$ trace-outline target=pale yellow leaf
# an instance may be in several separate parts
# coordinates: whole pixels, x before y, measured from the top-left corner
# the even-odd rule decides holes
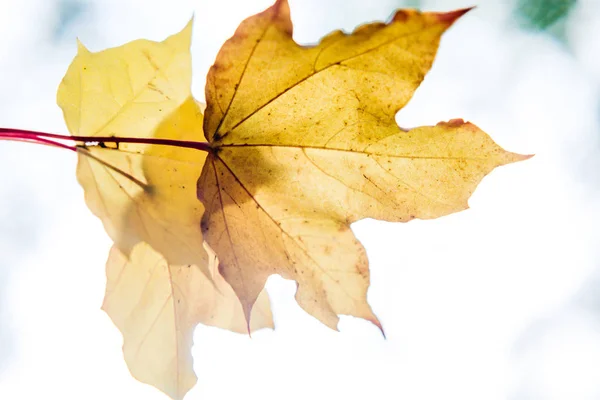
[[[139,243],[133,249],[129,259],[116,247],[112,248],[107,264],[107,285],[103,308],[123,334],[123,350],[126,363],[133,376],[140,381],[153,385],[174,399],[182,399],[196,382],[191,352],[194,328],[198,323],[226,328],[240,333],[248,332],[240,303],[230,287],[216,271],[216,262],[211,263],[214,284],[194,265],[173,266],[167,264],[165,259],[145,243]],[[267,295],[263,293],[254,309],[251,322],[251,330],[273,326]]]

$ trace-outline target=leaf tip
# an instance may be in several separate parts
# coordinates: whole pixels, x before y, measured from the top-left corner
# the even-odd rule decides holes
[[[535,156],[533,155],[535,154],[527,154],[525,155],[516,153],[508,152],[507,151],[506,156],[505,164],[508,164],[527,160]]]
[[[189,390],[185,391],[181,392],[183,393],[175,392],[176,391],[163,392],[166,394],[173,400],[183,400],[185,396]]]
[[[176,48],[183,49],[189,49],[191,45],[192,32],[193,30],[194,14],[182,29],[178,32],[168,37],[165,41],[165,43],[169,43]]]
[[[367,319],[372,323],[378,328],[382,335],[384,339],[387,339],[385,332],[381,323],[378,318],[374,315],[372,316],[374,317]]]
[[[85,54],[89,54],[90,52],[80,40],[79,38],[76,39],[77,47],[77,54],[80,55]]]
[[[246,327],[247,333],[250,338],[252,337],[251,332],[252,331],[251,326],[251,316],[253,305],[253,303],[243,302],[242,301],[242,306],[246,324]]]
[[[289,5],[288,0],[277,0],[271,8],[273,14],[273,19],[279,21],[280,28],[290,36],[293,34],[293,26],[291,22],[291,14]]]
[[[195,17],[195,13],[192,13],[192,15],[189,20],[180,33],[182,33],[191,34],[193,27]]]
[[[289,11],[289,4],[288,0],[276,0],[272,7],[273,9],[277,14],[283,11],[285,12],[287,8],[288,13]]]
[[[439,22],[445,24],[449,26],[453,24],[457,20],[468,12],[475,8],[475,6],[465,8],[443,13],[437,13],[436,16]]]

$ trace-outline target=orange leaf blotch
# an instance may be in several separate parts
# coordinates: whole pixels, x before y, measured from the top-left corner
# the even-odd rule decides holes
[[[396,11],[392,18],[392,22],[397,22],[401,23],[405,22],[410,18],[415,15],[419,14],[421,13],[417,10],[411,9],[401,9]]]
[[[288,0],[277,0],[277,2],[272,6],[273,20],[277,25],[279,29],[284,32],[291,37],[293,34],[293,25],[291,19],[291,15]]]

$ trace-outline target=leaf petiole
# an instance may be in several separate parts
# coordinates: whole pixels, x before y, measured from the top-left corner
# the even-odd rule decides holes
[[[77,148],[74,146],[70,146],[63,143],[50,140],[39,137],[24,137],[16,135],[6,135],[0,134],[0,140],[18,141],[22,142],[38,144],[46,145],[52,147],[56,147],[65,149],[73,151],[77,151]]]
[[[208,142],[199,142],[169,139],[153,138],[138,138],[124,137],[102,136],[86,136],[64,135],[18,129],[6,128],[0,128],[0,140],[7,140],[31,142],[69,149],[73,151],[77,151],[77,147],[82,145],[70,146],[54,140],[65,140],[77,142],[81,142],[84,146],[93,145],[97,145],[100,143],[137,143],[142,144],[171,146],[183,148],[190,148],[208,152],[213,151]]]

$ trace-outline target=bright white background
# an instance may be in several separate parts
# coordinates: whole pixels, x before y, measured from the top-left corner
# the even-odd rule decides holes
[[[367,322],[343,316],[339,334],[319,324],[293,303],[294,284],[275,277],[269,281],[277,330],[255,333],[252,338],[206,327],[197,328],[193,353],[199,382],[186,399],[260,398],[265,399],[600,399],[600,267],[598,262],[600,89],[600,1],[580,1],[566,23],[568,47],[545,35],[522,32],[511,22],[511,1],[483,1],[444,36],[434,67],[408,107],[397,116],[401,125],[408,127],[460,117],[476,123],[510,151],[538,154],[531,160],[499,169],[485,179],[470,201],[471,209],[439,220],[401,224],[361,221],[352,227],[368,249],[373,280],[368,298],[386,329],[387,341]],[[0,399],[167,399],[162,393],[131,378],[122,359],[120,334],[100,308],[104,290],[104,262],[110,244],[99,221],[87,210],[75,178],[75,156],[67,151],[2,141],[0,153]],[[193,58],[195,95],[202,100],[204,77],[222,42],[229,37],[242,19],[269,6],[272,0],[167,1],[121,0],[0,0],[0,126],[67,133],[54,97],[56,89],[75,51],[75,36],[93,51],[141,38],[160,40],[180,29],[194,12]],[[298,42],[312,43],[331,30],[387,18],[402,0],[290,0]],[[448,10],[474,4],[466,0],[428,0],[421,2],[424,9]]]

